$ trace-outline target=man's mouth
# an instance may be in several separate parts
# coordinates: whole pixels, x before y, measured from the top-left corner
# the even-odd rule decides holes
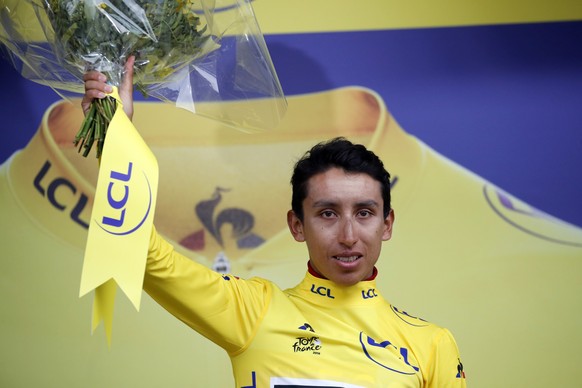
[[[355,256],[333,256],[334,259],[339,261],[341,262],[350,263],[355,261],[361,257],[357,255],[353,255]]]

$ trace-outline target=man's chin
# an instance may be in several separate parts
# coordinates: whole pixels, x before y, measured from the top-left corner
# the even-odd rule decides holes
[[[329,279],[338,286],[347,287],[353,286],[363,280],[365,277],[358,272],[351,273],[345,273],[332,275]]]

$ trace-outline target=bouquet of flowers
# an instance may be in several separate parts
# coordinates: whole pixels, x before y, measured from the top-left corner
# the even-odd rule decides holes
[[[155,1],[135,0],[84,1],[80,0],[43,0],[43,6],[55,35],[55,47],[65,66],[73,72],[81,72],[91,69],[102,71],[116,86],[120,83],[125,62],[129,55],[136,55],[136,88],[147,96],[146,85],[166,78],[201,55],[206,54],[215,47],[211,44],[207,45],[210,35],[205,33],[207,26],[201,26],[200,17],[196,14],[194,0],[159,0]],[[97,141],[97,158],[101,154],[108,124],[112,118],[116,107],[113,97],[94,100],[90,109],[74,142],[84,149],[83,155],[87,156],[93,143]]]
[[[112,85],[117,87],[121,82],[126,59],[135,55],[134,74],[134,85],[145,97],[151,96],[221,121],[230,126],[247,131],[274,127],[285,112],[286,103],[278,80],[249,2],[242,0],[0,0],[0,41],[8,50],[9,58],[24,77],[49,86],[56,91],[83,93],[83,74],[90,70],[97,70],[105,74]],[[93,144],[97,143],[97,157],[101,153],[108,125],[116,108],[116,102],[110,97],[94,101],[74,141],[84,156],[88,155]],[[246,104],[244,109],[236,108],[236,104],[224,104],[224,109],[205,108],[205,102],[227,102],[260,99],[255,112],[252,104]],[[30,32],[34,29],[31,16],[37,18],[41,31]]]

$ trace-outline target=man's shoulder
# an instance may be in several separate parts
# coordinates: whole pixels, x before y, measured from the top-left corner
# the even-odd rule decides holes
[[[430,359],[435,352],[444,352],[458,358],[458,351],[455,339],[449,329],[391,305],[389,305],[390,310],[389,317],[389,324],[400,334],[400,340],[404,342],[409,349],[418,357],[426,361]]]
[[[409,331],[421,335],[434,336],[446,331],[443,327],[422,317],[407,311],[391,304],[387,304],[389,309],[388,316],[394,325],[399,326],[404,331],[408,332]]]

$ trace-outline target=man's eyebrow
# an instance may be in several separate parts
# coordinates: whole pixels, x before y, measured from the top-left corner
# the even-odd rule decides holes
[[[320,208],[333,207],[337,206],[338,202],[337,201],[329,200],[318,200],[320,201],[315,201],[312,206],[314,208]],[[376,201],[371,199],[369,200],[364,200],[356,202],[355,205],[357,207],[379,207],[379,203]]]
[[[370,199],[371,200],[360,201],[362,202],[357,202],[356,205],[358,207],[379,207],[379,203],[377,201]]]
[[[335,207],[337,204],[337,202],[330,200],[318,200],[320,201],[315,201],[312,206],[314,208],[320,208]]]

